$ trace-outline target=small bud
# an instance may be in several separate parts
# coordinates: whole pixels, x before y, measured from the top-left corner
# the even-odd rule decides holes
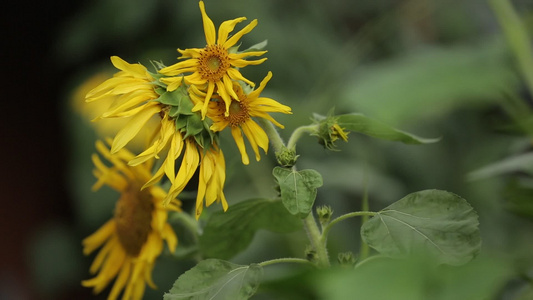
[[[333,211],[331,207],[326,205],[324,206],[320,206],[316,208],[317,216],[318,214],[319,221],[323,227],[324,226],[327,225],[330,221]]]
[[[321,116],[315,115],[315,121],[318,125],[318,129],[311,135],[317,136],[319,140],[319,144],[330,150],[336,150],[335,142],[340,139],[346,142],[348,141],[348,136],[349,132],[344,131],[344,129],[338,123],[338,118],[333,115],[333,112],[329,112],[328,116]]]
[[[350,250],[349,252],[339,253],[337,258],[340,265],[343,266],[347,267],[351,267],[355,264],[356,260],[353,253]]]
[[[284,146],[281,150],[275,153],[277,161],[278,161],[279,165],[283,166],[284,167],[291,167],[295,164],[297,159],[299,155],[296,155],[296,153],[294,149],[289,149],[285,147]]]

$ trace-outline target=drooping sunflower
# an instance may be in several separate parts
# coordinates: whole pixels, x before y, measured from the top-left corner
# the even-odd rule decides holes
[[[147,284],[152,288],[156,288],[151,276],[155,262],[162,252],[165,241],[171,253],[175,250],[177,243],[177,237],[172,228],[167,222],[168,211],[180,211],[181,202],[173,199],[166,207],[161,204],[167,194],[160,188],[154,185],[141,191],[141,186],[149,179],[153,160],[148,161],[133,167],[126,164],[135,156],[124,148],[112,154],[103,142],[97,141],[97,148],[101,155],[113,164],[110,168],[100,160],[98,155],[93,155],[93,161],[96,167],[94,173],[98,180],[93,187],[95,191],[105,184],[120,192],[120,197],[116,204],[113,218],[107,222],[93,234],[83,240],[84,254],[88,255],[97,249],[101,247],[90,268],[91,274],[97,274],[94,278],[82,281],[82,285],[86,287],[92,287],[95,293],[99,293],[114,280],[108,299],[117,299],[122,291],[122,299],[142,299]]]
[[[184,82],[190,85],[194,85],[199,89],[205,92],[204,100],[194,106],[193,111],[201,111],[202,119],[205,118],[208,104],[214,92],[218,93],[226,105],[226,115],[231,103],[231,98],[238,99],[233,89],[233,81],[240,80],[254,87],[254,83],[244,77],[238,69],[250,65],[259,65],[267,59],[245,60],[246,57],[263,55],[267,51],[251,51],[236,53],[231,50],[243,35],[248,33],[258,24],[256,19],[229,38],[229,34],[237,24],[247,19],[242,17],[226,21],[221,24],[218,31],[218,37],[216,37],[215,26],[206,13],[204,2],[200,0],[199,5],[201,12],[207,45],[203,48],[178,49],[182,56],[178,59],[187,59],[164,68],[158,72],[169,77],[160,79],[167,85],[168,92],[174,90]]]
[[[249,159],[244,142],[243,133],[247,138],[255,154],[256,160],[260,160],[259,147],[268,152],[269,139],[263,128],[260,127],[251,117],[262,118],[268,120],[280,128],[285,128],[268,114],[271,112],[278,112],[287,114],[291,114],[291,108],[269,98],[259,96],[272,76],[270,71],[260,84],[258,88],[247,94],[239,84],[235,82],[232,86],[237,98],[232,100],[229,107],[229,114],[225,115],[225,105],[223,102],[214,100],[209,103],[207,115],[213,122],[210,129],[215,132],[221,131],[227,127],[230,127],[232,135],[241,154],[243,164],[249,164]],[[197,90],[190,95],[194,102],[200,102],[204,94]]]
[[[129,121],[124,126],[116,135],[112,143],[111,152],[114,153],[118,151],[128,144],[146,125],[153,116],[159,114],[164,109],[164,105],[154,100],[161,96],[155,91],[158,87],[155,83],[155,79],[149,71],[142,64],[130,64],[115,55],[111,59],[112,64],[121,71],[115,73],[113,77],[105,81],[89,92],[86,96],[86,102],[100,101],[111,105],[96,119],[109,118],[115,118],[130,117]],[[152,131],[157,131],[155,125]]]

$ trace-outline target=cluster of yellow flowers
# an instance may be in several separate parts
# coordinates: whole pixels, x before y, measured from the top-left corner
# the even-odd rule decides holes
[[[251,57],[262,56],[266,51],[249,50],[239,51],[237,44],[242,36],[250,32],[257,24],[257,20],[253,20],[241,30],[230,36],[236,25],[247,19],[243,17],[223,22],[216,33],[214,24],[206,14],[204,3],[199,1],[207,45],[203,48],[178,49],[181,55],[179,63],[166,67],[159,65],[153,73],[141,64],[131,64],[116,56],[111,58],[111,63],[120,71],[86,94],[86,102],[98,101],[108,103],[110,107],[96,119],[130,118],[112,140],[97,143],[97,149],[113,166],[108,168],[95,153],[93,160],[96,167],[94,174],[98,179],[94,189],[106,184],[120,192],[121,196],[116,205],[113,219],[83,241],[84,253],[88,254],[103,245],[90,269],[91,273],[98,273],[95,278],[83,282],[83,286],[92,287],[97,294],[117,277],[108,299],[116,299],[123,289],[123,299],[142,299],[146,284],[155,287],[151,279],[151,272],[156,258],[162,253],[164,239],[172,252],[177,244],[177,237],[167,221],[168,211],[180,211],[181,203],[177,198],[192,177],[198,174],[198,185],[196,201],[195,218],[199,218],[204,207],[219,201],[225,211],[229,207],[223,192],[225,181],[225,160],[217,134],[228,126],[239,150],[244,164],[249,163],[244,141],[243,132],[255,153],[256,160],[260,160],[259,147],[267,153],[269,141],[267,134],[251,117],[263,118],[282,128],[268,113],[272,112],[291,113],[291,108],[260,95],[272,76],[270,71],[256,90],[254,83],[243,76],[238,69],[251,65],[261,64],[267,59],[246,60]],[[148,141],[142,152],[136,155],[127,150],[126,146],[146,127],[151,128]],[[168,191],[163,190],[158,184],[164,176],[171,183]],[[154,119],[158,120],[155,126],[148,126]],[[159,164],[153,163],[158,159],[163,162]]]

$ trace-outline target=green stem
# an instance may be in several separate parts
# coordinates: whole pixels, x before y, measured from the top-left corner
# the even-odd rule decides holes
[[[308,260],[299,258],[277,258],[279,259],[274,259],[262,262],[257,265],[261,265],[259,266],[264,267],[270,265],[281,263],[292,263],[309,264],[315,266],[313,263]]]
[[[514,55],[518,63],[520,69],[531,94],[533,94],[533,62],[532,49],[527,31],[517,13],[509,0],[489,0],[489,3],[501,26],[510,48]]]
[[[318,124],[313,124],[311,125],[301,126],[296,129],[292,134],[287,144],[287,148],[291,150],[295,150],[296,144],[297,142],[304,133],[310,133],[315,132],[318,128]]]
[[[369,211],[368,187],[368,177],[365,171],[364,180],[364,192],[362,202],[362,211]],[[359,260],[363,260],[367,258],[370,250],[368,245],[365,241],[361,239],[361,245],[359,255]],[[361,226],[366,222],[367,222],[370,216],[368,215],[363,215],[361,221]]]
[[[258,118],[257,120],[262,126],[268,136],[270,140],[270,142],[276,153],[277,152],[281,150],[285,147],[285,145],[281,137],[276,129],[272,123],[268,120],[262,118]]]
[[[320,268],[326,268],[330,266],[330,264],[325,242],[322,238],[322,235],[318,227],[315,219],[312,212],[303,220],[310,242],[312,246],[315,249],[317,256],[318,261],[316,265]]]
[[[358,212],[353,212],[342,215],[333,220],[328,224],[325,226],[322,235],[322,239],[327,239],[327,236],[333,225],[334,225],[339,222],[352,217],[365,216],[374,216],[379,213],[374,212],[364,211],[360,211]]]

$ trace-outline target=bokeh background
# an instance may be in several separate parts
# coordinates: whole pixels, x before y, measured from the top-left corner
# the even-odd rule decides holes
[[[280,133],[286,140],[295,128],[309,123],[313,113],[326,114],[333,106],[337,113],[360,112],[396,127],[424,137],[442,137],[441,141],[431,145],[415,146],[376,140],[352,133],[348,143],[339,145],[340,152],[327,152],[311,137],[303,138],[298,147],[300,168],[314,168],[323,174],[324,186],[319,190],[317,203],[331,205],[337,214],[359,209],[361,196],[367,183],[371,209],[378,210],[414,191],[436,188],[456,193],[468,200],[479,213],[483,240],[482,254],[505,265],[505,276],[494,281],[494,299],[517,299],[532,294],[527,282],[533,278],[533,197],[529,165],[523,165],[506,173],[474,179],[467,175],[485,166],[531,150],[531,139],[513,124],[514,115],[508,110],[506,92],[516,93],[527,109],[531,109],[531,95],[525,87],[493,12],[484,0],[392,0],[222,1],[206,0],[207,12],[217,26],[223,21],[241,16],[259,20],[259,25],[243,39],[243,48],[267,39],[268,59],[263,65],[247,67],[242,73],[257,83],[271,70],[274,75],[265,93],[292,108],[294,115],[276,117],[287,128]],[[97,0],[91,1],[10,3],[3,11],[2,28],[5,39],[2,47],[3,81],[1,142],[2,166],[1,250],[0,299],[93,299],[90,289],[80,287],[80,281],[89,277],[88,267],[93,257],[82,256],[81,241],[111,216],[116,195],[106,189],[92,193],[91,155],[95,139],[114,131],[114,125],[108,124],[95,128],[89,121],[98,108],[84,109],[82,93],[114,72],[108,57],[117,55],[129,62],[139,62],[148,66],[153,59],[169,65],[176,61],[176,48],[204,47],[205,41],[197,1],[159,0]],[[246,167],[241,165],[237,149],[228,135],[222,135],[228,170],[226,194],[230,204],[257,196],[271,197],[275,194],[271,170],[275,164],[272,153]],[[239,263],[252,263],[275,257],[303,255],[305,236],[301,233],[282,236],[260,231],[246,253],[237,256],[232,260]],[[145,293],[147,299],[159,299],[177,277],[194,264],[189,261],[178,261],[165,257],[158,266],[154,277],[161,289]],[[349,220],[335,229],[330,238],[330,252],[358,251],[359,220]],[[526,0],[512,1],[533,38],[533,3]],[[107,292],[94,298],[104,299]]]

